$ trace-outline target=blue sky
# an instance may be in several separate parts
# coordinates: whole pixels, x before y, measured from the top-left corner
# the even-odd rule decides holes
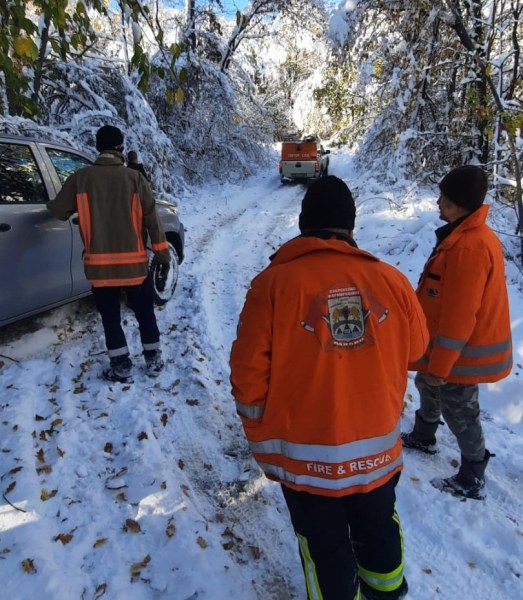
[[[223,0],[223,5],[226,11],[229,12],[234,12],[239,9],[242,10],[248,5],[249,1],[247,0]]]

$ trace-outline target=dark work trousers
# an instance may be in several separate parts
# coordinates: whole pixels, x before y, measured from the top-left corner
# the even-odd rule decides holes
[[[360,598],[360,582],[362,590],[367,598],[399,599],[405,594],[407,586],[403,576],[403,542],[400,521],[395,509],[395,487],[400,475],[396,475],[390,482],[368,493],[360,493],[337,498],[299,492],[282,485],[283,494],[290,512],[291,520],[297,537],[309,600],[355,600]]]
[[[149,275],[141,285],[133,286],[109,287],[92,287],[97,308],[101,316],[105,334],[107,350],[110,358],[127,355],[129,354],[125,335],[121,323],[121,290],[125,292],[130,306],[133,311],[138,322],[141,340],[144,352],[159,349],[159,331],[154,311],[154,293],[151,279]]]
[[[480,419],[479,388],[478,384],[463,384],[449,383],[439,386],[433,386],[427,383],[422,373],[417,373],[415,383],[420,396],[420,405],[419,414],[422,419],[429,423],[438,423],[441,415],[456,438],[462,455],[469,462],[480,462],[484,460],[485,454],[485,441]]]

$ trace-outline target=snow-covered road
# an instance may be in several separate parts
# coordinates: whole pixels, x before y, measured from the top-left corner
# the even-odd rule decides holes
[[[0,505],[0,576],[4,585],[0,597],[19,600],[129,599],[134,600],[302,600],[306,597],[295,540],[278,485],[267,482],[252,462],[230,394],[228,360],[238,317],[250,279],[262,268],[281,243],[296,235],[303,186],[281,185],[275,170],[236,184],[209,184],[180,199],[180,212],[186,228],[186,253],[175,298],[157,312],[167,366],[157,381],[148,379],[141,370],[139,338],[132,315],[125,309],[129,345],[136,360],[135,382],[132,386],[111,385],[99,379],[106,360],[101,325],[89,299],[0,330],[0,485],[4,498]],[[521,273],[509,265],[516,366],[507,381],[481,391],[487,440],[497,456],[491,463],[486,502],[460,501],[437,491],[428,483],[432,477],[453,473],[452,462],[459,458],[456,443],[447,428],[442,428],[436,457],[405,455],[405,469],[398,491],[398,508],[405,534],[406,570],[412,599],[518,600],[523,597],[523,516],[521,455],[523,448],[523,393],[519,379],[523,357]],[[433,229],[439,225],[432,195],[409,182],[386,182],[355,173],[349,155],[332,155],[331,173],[344,177],[356,193],[358,208],[356,238],[360,246],[399,266],[414,284],[433,243]],[[417,399],[410,379],[403,427],[411,426]],[[497,226],[509,230],[506,214],[497,214]]]

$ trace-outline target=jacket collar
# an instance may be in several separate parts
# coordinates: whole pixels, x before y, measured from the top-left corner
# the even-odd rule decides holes
[[[488,205],[483,204],[483,205],[460,221],[457,225],[448,232],[446,236],[444,234],[443,238],[439,238],[438,233],[445,229],[446,226],[439,228],[436,232],[436,234],[441,241],[438,247],[444,247],[446,248],[452,246],[459,237],[466,231],[485,225],[489,209]],[[448,225],[455,225],[452,223]]]
[[[122,153],[118,151],[114,150],[107,150],[100,153],[97,158],[95,162],[96,165],[124,165],[124,158]]]
[[[305,255],[320,252],[334,252],[348,256],[355,256],[375,261],[379,261],[379,259],[371,254],[358,248],[352,238],[341,239],[338,234],[331,233],[327,239],[323,239],[316,235],[301,235],[292,239],[281,246],[275,254],[271,258],[271,266],[274,266],[290,262]]]

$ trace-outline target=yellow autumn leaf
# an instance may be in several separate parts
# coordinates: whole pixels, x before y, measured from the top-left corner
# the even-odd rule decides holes
[[[57,490],[56,489],[49,492],[44,488],[43,488],[41,492],[41,496],[40,497],[41,501],[46,501],[52,498],[57,494]]]
[[[28,574],[32,574],[36,573],[36,568],[35,568],[33,560],[29,558],[25,558],[21,563],[23,571]]]
[[[32,39],[27,37],[20,37],[22,36],[14,38],[13,42],[13,46],[14,50],[20,57],[24,57],[32,60],[36,60],[38,56],[38,48]]]
[[[203,537],[199,536],[197,539],[197,544],[203,549],[207,548],[208,547],[208,543],[206,541]]]
[[[177,103],[181,103],[183,101],[184,97],[184,93],[182,89],[182,88],[179,87],[176,92],[175,97],[175,99]]]

